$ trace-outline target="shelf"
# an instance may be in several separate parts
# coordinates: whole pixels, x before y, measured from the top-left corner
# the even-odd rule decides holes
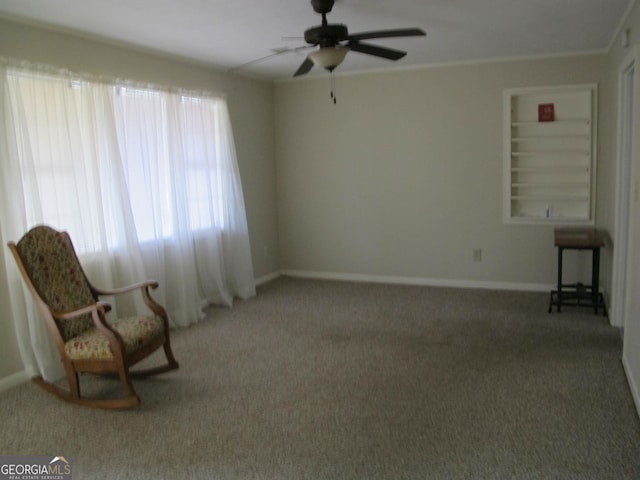
[[[597,103],[597,84],[592,84],[508,89],[504,91],[503,198],[505,223],[524,224],[594,224],[595,203]],[[543,104],[553,104],[554,121],[538,122],[539,106]]]
[[[514,183],[510,186],[513,188],[532,188],[553,189],[564,188],[562,189],[571,188],[589,188],[591,183],[585,182],[549,182],[545,183],[539,182],[528,182],[526,183]]]
[[[515,195],[510,198],[513,200],[518,200],[537,201],[544,202],[563,201],[580,202],[584,202],[589,200],[589,196],[582,196],[560,195],[544,195],[546,196],[538,195]]]
[[[574,150],[570,149],[568,150],[547,150],[529,151],[511,152],[511,155],[515,157],[524,156],[549,155],[565,155],[570,154],[588,156],[590,155],[590,152],[585,150]]]
[[[590,135],[586,134],[564,135],[557,135],[535,135],[518,137],[514,137],[510,140],[513,142],[534,142],[539,141],[562,140],[590,140]]]
[[[511,172],[535,172],[539,173],[543,172],[562,173],[577,173],[579,172],[588,173],[590,169],[588,166],[570,166],[566,165],[558,166],[546,166],[511,167]]]
[[[533,216],[528,216],[524,217],[520,216],[514,216],[510,223],[516,225],[536,225],[566,226],[568,225],[577,226],[592,225],[590,219],[586,217],[555,217]]]
[[[579,125],[590,126],[591,122],[590,119],[577,118],[573,119],[556,120],[548,122],[541,122],[536,120],[532,121],[521,121],[511,122],[511,127],[520,127],[525,126],[527,127],[536,126],[567,125]]]

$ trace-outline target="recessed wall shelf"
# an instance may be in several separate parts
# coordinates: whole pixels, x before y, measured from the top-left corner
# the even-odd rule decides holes
[[[504,162],[503,176],[504,222],[510,224],[594,225],[595,221],[596,125],[597,84],[508,89],[504,91]],[[539,121],[539,106],[553,104],[553,121]]]

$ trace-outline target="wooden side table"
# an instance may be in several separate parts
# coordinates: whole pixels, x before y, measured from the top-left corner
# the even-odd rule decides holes
[[[598,313],[599,307],[603,308],[603,313],[606,317],[606,311],[602,295],[599,291],[599,268],[600,250],[605,244],[603,239],[598,230],[594,228],[556,228],[554,232],[554,244],[558,250],[558,267],[557,290],[552,290],[550,296],[549,313],[553,306],[557,305],[557,312],[560,312],[563,305],[594,307],[594,313]],[[592,274],[591,285],[575,284],[562,284],[563,254],[564,250],[592,250]]]

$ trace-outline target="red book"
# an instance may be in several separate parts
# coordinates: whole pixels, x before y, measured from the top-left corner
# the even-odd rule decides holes
[[[548,104],[538,104],[538,122],[547,122],[554,121],[554,106],[553,102]]]

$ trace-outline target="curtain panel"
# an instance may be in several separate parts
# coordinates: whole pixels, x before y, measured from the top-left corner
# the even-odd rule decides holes
[[[211,304],[231,305],[234,297],[246,298],[256,295],[244,202],[230,121],[224,98],[134,84],[93,79],[64,72],[0,63],[0,113],[3,118],[0,134],[0,186],[1,192],[0,227],[3,242],[16,241],[35,224],[47,224],[69,232],[88,276],[97,286],[116,287],[151,278],[161,283],[153,296],[167,308],[172,327],[186,326],[204,318],[203,308]],[[61,373],[54,350],[11,258],[6,258],[12,310],[25,367],[52,380]],[[133,299],[114,304],[114,315],[137,313],[139,307]]]

